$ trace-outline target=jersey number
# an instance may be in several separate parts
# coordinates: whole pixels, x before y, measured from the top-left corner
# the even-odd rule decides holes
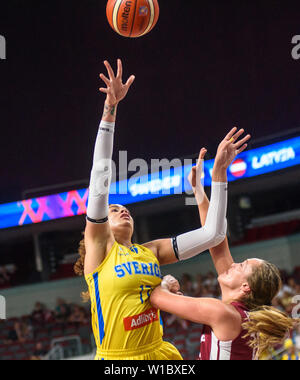
[[[141,285],[140,288],[141,289],[140,294],[140,299],[142,304],[150,298],[150,291],[153,290],[151,286],[147,285]],[[147,297],[144,301],[143,297],[143,293],[144,291],[147,292]]]

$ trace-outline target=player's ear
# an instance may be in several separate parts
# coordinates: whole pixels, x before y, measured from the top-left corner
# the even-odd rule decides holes
[[[241,291],[243,292],[245,296],[247,296],[251,293],[251,289],[248,283],[246,282],[244,282],[241,287]]]

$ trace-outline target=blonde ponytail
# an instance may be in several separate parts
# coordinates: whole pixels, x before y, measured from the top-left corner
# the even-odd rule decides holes
[[[279,344],[282,344],[289,335],[290,330],[294,328],[299,321],[291,318],[286,314],[271,306],[272,301],[279,291],[282,285],[280,274],[278,268],[269,262],[263,261],[262,265],[255,268],[248,279],[248,284],[252,292],[245,298],[242,301],[249,310],[249,320],[241,324],[248,333],[243,337],[249,337],[250,341],[249,345],[254,349],[258,358],[269,349]]]
[[[284,313],[273,307],[268,306],[264,306],[249,312],[249,321],[243,323],[242,326],[248,332],[243,338],[250,337],[250,341],[249,345],[253,348],[258,358],[270,348],[283,343],[285,339],[289,336],[290,331],[295,325],[297,321],[289,317]]]

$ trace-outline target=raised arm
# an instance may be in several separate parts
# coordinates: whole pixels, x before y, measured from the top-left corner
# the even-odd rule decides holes
[[[219,145],[214,165],[212,176],[212,191],[211,202],[209,206],[205,225],[201,228],[178,236],[171,239],[163,239],[154,241],[146,244],[149,248],[151,248],[156,254],[161,265],[173,263],[179,260],[184,260],[193,257],[206,250],[218,245],[225,240],[226,235],[227,187],[227,169],[235,156],[229,155],[227,151],[236,152],[236,142],[242,134],[243,130],[237,132],[237,128],[233,128]]]
[[[193,190],[197,203],[202,226],[206,224],[205,223],[209,207],[209,201],[206,195],[203,187],[201,183],[201,178],[203,167],[205,154],[207,152],[205,148],[202,148],[200,152],[198,160],[197,165],[193,167],[189,176],[189,181],[193,189]],[[227,235],[225,240],[215,247],[213,247],[209,250],[215,267],[218,274],[219,275],[228,270],[234,261],[231,254],[228,242]],[[247,146],[246,142],[251,138],[249,134],[235,144],[235,156],[243,151]],[[244,132],[243,128],[240,133]]]
[[[122,84],[122,62],[118,59],[118,69],[116,77],[110,65],[106,60],[104,63],[108,73],[109,78],[100,73],[100,77],[104,82],[107,88],[100,88],[100,91],[106,94],[106,100],[104,106],[104,110],[95,145],[93,163],[90,180],[88,205],[87,212],[87,221],[85,231],[85,247],[86,251],[85,262],[85,274],[91,273],[100,265],[113,245],[115,240],[110,228],[108,221],[108,201],[112,170],[112,159],[114,135],[117,108],[120,101],[124,99],[135,77],[131,75],[126,84]]]
[[[193,167],[190,174],[188,178],[193,190],[198,207],[202,227],[205,223],[209,207],[209,201],[201,182],[201,179],[204,162],[204,158],[206,153],[206,149],[202,148],[200,152],[198,160],[196,166]],[[210,253],[216,270],[218,274],[220,274],[228,270],[232,264],[234,262],[229,248],[227,236],[226,236],[225,240],[215,247],[210,248]]]

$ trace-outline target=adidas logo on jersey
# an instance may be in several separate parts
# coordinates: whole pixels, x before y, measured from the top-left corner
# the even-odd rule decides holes
[[[133,316],[128,317],[123,319],[124,325],[126,331],[134,330],[145,326],[150,324],[154,322],[154,321],[158,321],[158,313],[156,309],[153,308],[148,310],[143,313]]]

